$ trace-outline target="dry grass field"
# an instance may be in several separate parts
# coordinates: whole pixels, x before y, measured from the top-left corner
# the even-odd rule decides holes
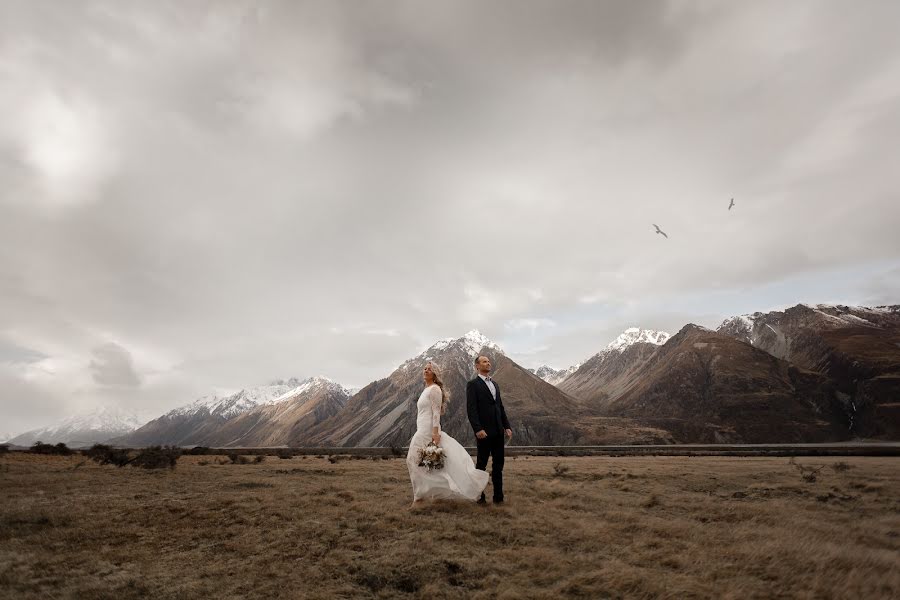
[[[519,457],[506,461],[507,502],[504,506],[446,503],[412,509],[406,466],[402,459],[267,458],[260,464],[221,464],[223,456],[183,456],[173,472],[99,466],[79,456],[63,457],[12,453],[0,457],[0,595],[4,598],[395,598],[900,598],[900,461],[894,458],[798,458],[801,467],[823,467],[813,478],[783,458],[663,457]]]

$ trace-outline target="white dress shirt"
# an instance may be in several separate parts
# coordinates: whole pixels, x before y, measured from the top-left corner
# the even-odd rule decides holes
[[[490,376],[484,376],[479,373],[479,377],[485,382],[491,393],[494,400],[496,401],[496,389],[494,384]]]

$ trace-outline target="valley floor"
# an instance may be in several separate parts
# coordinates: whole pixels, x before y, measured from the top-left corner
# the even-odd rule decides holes
[[[900,459],[871,457],[785,458],[689,457],[509,457],[505,466],[507,502],[504,506],[444,503],[410,509],[411,492],[404,460],[373,457],[268,457],[260,464],[230,464],[223,456],[183,456],[173,472],[99,466],[80,457],[53,457],[14,453],[0,456],[0,596],[11,598],[461,598],[898,598],[900,588]]]

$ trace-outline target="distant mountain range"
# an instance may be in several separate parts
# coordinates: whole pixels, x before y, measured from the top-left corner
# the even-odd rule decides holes
[[[129,446],[144,446],[154,444],[168,444],[184,446],[215,446],[220,447],[285,445],[287,441],[336,413],[345,405],[350,395],[347,389],[325,377],[314,377],[301,381],[294,379],[274,382],[268,385],[245,389],[226,397],[209,396],[199,399],[190,404],[173,410],[128,434],[109,440],[115,444]]]
[[[480,353],[490,355],[515,432],[515,445],[706,442],[757,443],[836,441],[858,438],[900,439],[900,306],[862,307],[801,304],[785,310],[728,318],[714,331],[690,323],[673,336],[665,332],[630,327],[601,351],[568,369],[525,369],[507,356],[499,346],[475,330],[462,337],[441,340],[379,380],[353,391],[323,377],[279,381],[226,396],[206,396],[143,424],[133,419],[96,415],[20,435],[10,442],[23,446],[37,441],[88,444],[98,441],[130,446],[158,444],[221,446],[405,446],[415,429],[415,401],[422,389],[422,370],[429,359],[440,365],[451,398],[443,429],[465,444],[471,444],[472,433],[465,414],[465,382],[474,376],[474,358]]]
[[[8,440],[9,445],[30,446],[39,441],[48,444],[64,443],[72,447],[86,447],[131,432],[146,422],[135,413],[112,407],[101,407],[90,412],[68,418],[54,425],[25,432]]]

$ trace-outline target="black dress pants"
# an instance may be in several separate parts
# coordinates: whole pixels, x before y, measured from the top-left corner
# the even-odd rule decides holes
[[[504,464],[504,435],[502,431],[499,435],[489,435],[483,439],[476,439],[477,449],[476,468],[485,472],[489,456],[492,457],[493,502],[503,501],[503,475],[502,475]],[[485,498],[483,492],[481,498]]]

